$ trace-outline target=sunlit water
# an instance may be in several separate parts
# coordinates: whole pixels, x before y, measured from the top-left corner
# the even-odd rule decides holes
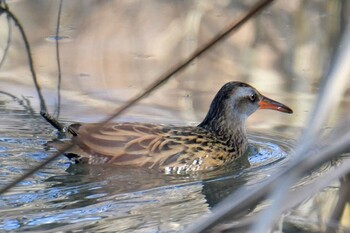
[[[99,166],[89,166],[73,165],[63,156],[21,183],[0,198],[0,231],[30,231],[34,232],[49,231],[67,231],[71,230],[86,231],[120,231],[130,232],[179,231],[192,222],[196,218],[210,211],[213,206],[237,188],[243,186],[249,188],[265,179],[288,162],[292,146],[291,141],[284,139],[258,134],[249,136],[251,144],[248,157],[249,163],[245,161],[233,168],[227,168],[211,172],[183,175],[167,175],[148,169],[124,168],[111,165]],[[1,123],[0,156],[0,186],[6,185],[29,169],[43,161],[49,156],[55,153],[54,149],[46,148],[45,143],[56,137],[55,130],[36,114],[31,116],[31,111],[10,98],[3,98],[0,108]]]

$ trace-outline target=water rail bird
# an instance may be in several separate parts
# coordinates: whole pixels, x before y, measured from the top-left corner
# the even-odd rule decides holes
[[[146,167],[160,170],[169,173],[178,173],[203,170],[212,170],[225,164],[234,162],[244,154],[248,146],[245,127],[245,120],[258,109],[271,109],[286,113],[293,113],[291,109],[283,104],[266,97],[259,93],[254,87],[242,82],[227,82],[218,92],[212,102],[205,118],[198,126],[177,126],[142,123],[109,123],[96,130],[97,124],[72,124],[68,128],[76,145],[66,156],[77,163],[87,163],[92,164],[111,163],[119,165]]]

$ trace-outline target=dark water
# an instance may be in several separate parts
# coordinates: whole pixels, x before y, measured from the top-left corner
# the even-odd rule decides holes
[[[233,168],[228,168],[201,174],[177,175],[166,175],[153,170],[117,167],[112,165],[96,166],[85,166],[73,165],[63,156],[21,183],[0,198],[0,231],[29,231],[33,232],[50,231],[111,231],[132,232],[178,231],[198,217],[209,212],[211,207],[239,187],[244,186],[248,189],[266,178],[288,162],[291,144],[288,140],[258,134],[250,135],[251,146],[248,158],[250,166],[244,160],[240,166]],[[11,181],[55,152],[45,146],[46,142],[56,137],[55,131],[36,114],[34,115],[15,100],[4,97],[0,106],[1,128],[0,149],[0,186],[4,185]]]

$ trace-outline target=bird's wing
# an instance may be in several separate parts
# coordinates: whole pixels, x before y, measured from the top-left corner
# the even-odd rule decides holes
[[[88,159],[87,163],[113,163],[123,165],[132,165],[150,167],[158,167],[175,162],[183,152],[185,148],[182,143],[170,137],[167,137],[167,133],[162,126],[150,124],[124,123],[112,123],[104,126],[98,130],[95,130],[96,124],[72,125],[70,129],[77,134],[73,138],[76,142],[78,147],[86,153],[78,155]]]

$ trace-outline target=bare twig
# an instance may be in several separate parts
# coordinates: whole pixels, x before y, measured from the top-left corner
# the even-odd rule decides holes
[[[8,50],[9,50],[12,38],[12,25],[10,21],[10,17],[8,15],[7,18],[8,32],[8,36],[5,49],[4,48],[4,52],[0,62],[0,69],[4,63],[5,60],[7,56]],[[6,9],[8,8],[6,2],[4,2],[4,8]]]
[[[16,101],[17,101],[21,104],[23,104],[23,101],[21,100],[16,96],[8,92],[4,91],[0,91],[0,94],[2,94],[6,95],[10,97]]]
[[[5,91],[1,91],[0,89],[0,94],[6,95],[10,97],[26,110],[31,116],[34,116],[34,111],[30,104],[29,100],[26,98],[22,96],[23,100],[12,94]]]
[[[15,15],[10,11],[8,7],[4,7],[0,6],[0,14],[5,13],[8,17],[12,19],[15,24],[18,28],[21,36],[23,40],[27,53],[27,56],[30,70],[33,80],[40,102],[40,107],[41,111],[43,111],[47,112],[45,101],[41,92],[41,88],[37,80],[36,72],[35,71],[33,58],[32,58],[30,46],[24,30],[21,24]]]
[[[63,2],[63,0],[60,0],[58,10],[57,20],[56,31],[55,39],[56,49],[56,55],[57,69],[58,75],[57,94],[57,106],[58,104],[56,118],[58,119],[60,114],[61,96],[61,66],[60,59],[59,40],[60,23],[61,19],[61,13]]]

